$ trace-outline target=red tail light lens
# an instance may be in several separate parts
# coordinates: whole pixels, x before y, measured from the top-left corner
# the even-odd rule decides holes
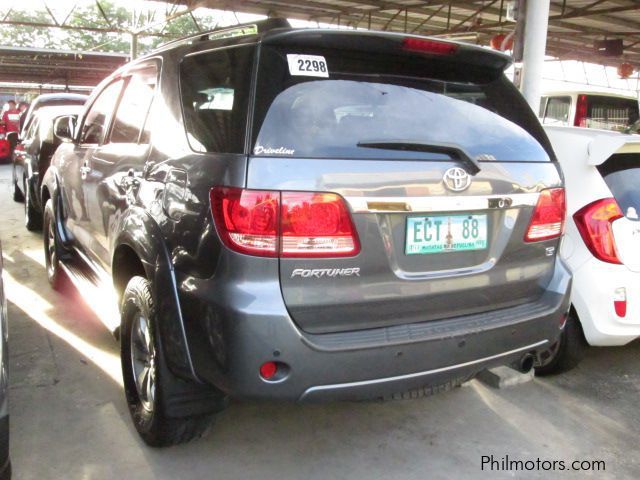
[[[621,264],[616,248],[615,242],[612,229],[612,222],[624,216],[614,198],[606,198],[594,202],[584,207],[574,214],[573,218],[585,244],[593,255],[600,260],[610,263]]]
[[[588,109],[587,96],[583,94],[577,96],[576,112],[574,122],[574,126],[581,127],[586,127],[587,116],[588,114]]]
[[[212,212],[218,232],[226,246],[238,252],[253,255],[307,258],[312,257],[340,257],[358,255],[360,248],[357,234],[346,205],[340,196],[330,193],[265,191],[245,190],[237,188],[215,187],[210,192]]]
[[[402,44],[402,49],[409,51],[428,53],[442,55],[449,55],[455,53],[457,50],[458,46],[453,43],[430,40],[426,40],[417,38],[404,38]]]
[[[321,257],[352,256],[359,252],[359,246],[355,229],[352,223],[350,215],[342,198],[334,194],[328,193],[296,193],[282,192],[281,227],[281,256],[286,257]]]
[[[552,239],[560,236],[563,232],[565,215],[566,214],[565,193],[563,188],[555,188],[553,189],[546,189],[541,192],[531,218],[530,223],[525,238],[525,242],[533,242]]]
[[[277,228],[279,212],[279,193],[270,191],[243,190],[238,188],[216,187],[210,193],[212,211],[217,228],[224,243],[230,248],[241,253],[264,256],[277,256]]]

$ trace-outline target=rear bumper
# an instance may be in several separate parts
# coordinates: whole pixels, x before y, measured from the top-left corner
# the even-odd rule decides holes
[[[201,315],[212,318],[198,323],[209,326],[205,332],[187,328],[194,367],[199,377],[235,397],[250,398],[269,398],[307,401],[376,398],[418,388],[443,384],[455,378],[468,377],[488,367],[514,362],[527,353],[545,350],[559,335],[560,318],[568,311],[571,277],[564,265],[558,260],[553,280],[544,295],[534,302],[491,312],[444,320],[332,334],[308,334],[298,329],[286,311],[277,282],[224,281],[212,289],[199,285],[180,292],[181,303],[207,302],[207,306],[198,309]],[[274,382],[264,381],[259,374],[260,365],[268,361],[276,361],[288,365],[287,373]],[[231,309],[225,299],[244,298]],[[206,291],[216,295],[200,297]]]
[[[640,336],[640,273],[630,271],[625,265],[607,264],[592,257],[573,272],[574,287],[572,293],[572,302],[580,320],[587,342],[594,346],[615,346],[627,344]],[[625,317],[619,317],[615,312],[613,301],[614,290],[622,287],[626,288],[627,310]]]
[[[11,147],[9,141],[5,140],[0,140],[0,159],[6,159],[10,158],[11,152]]]

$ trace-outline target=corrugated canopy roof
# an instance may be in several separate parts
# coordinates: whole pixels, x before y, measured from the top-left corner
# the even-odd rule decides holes
[[[13,47],[0,47],[0,82],[27,82],[41,84],[56,84],[72,86],[94,86],[116,69],[128,61],[128,55],[113,53],[85,52]]]
[[[330,0],[326,1],[310,0],[240,0],[231,2],[223,0],[170,0],[165,3],[184,5],[188,7],[203,7],[277,16],[379,30],[389,30],[428,35],[444,35],[457,37],[466,41],[487,45],[493,36],[500,33],[509,33],[514,29],[515,23],[506,19],[508,0],[452,0],[448,1],[384,0]],[[551,0],[547,54],[564,59],[574,59],[613,65],[626,61],[640,67],[640,0]],[[595,52],[594,41],[606,39],[623,39],[624,56],[615,58],[603,56]]]

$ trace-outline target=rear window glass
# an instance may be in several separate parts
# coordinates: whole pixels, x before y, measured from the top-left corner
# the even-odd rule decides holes
[[[250,46],[227,48],[195,55],[185,58],[180,66],[180,77],[182,101],[185,125],[189,143],[192,149],[200,152],[243,153],[247,119],[249,92],[251,79],[254,48]]]
[[[302,52],[294,48],[263,46],[259,68],[254,131],[253,154],[266,155],[335,158],[419,158],[448,159],[448,154],[418,152],[402,145],[449,146],[461,149],[476,160],[521,161],[549,161],[550,156],[540,143],[549,145],[535,115],[515,88],[503,75],[478,74],[473,68],[454,68],[423,57],[394,57],[325,49]],[[314,75],[304,75],[292,69],[287,60],[287,54],[312,54],[326,62],[328,72],[325,77],[321,63]],[[380,148],[380,144],[394,144],[394,149]],[[374,149],[366,144],[379,144]]]
[[[638,120],[639,116],[638,102],[633,99],[618,98],[599,95],[589,95],[587,98],[587,115],[584,126],[591,128],[596,128],[612,130],[621,130]]]
[[[635,220],[640,219],[640,190],[638,187],[640,184],[640,154],[636,153],[626,153],[612,155],[605,163],[597,167],[625,216],[630,219]]]

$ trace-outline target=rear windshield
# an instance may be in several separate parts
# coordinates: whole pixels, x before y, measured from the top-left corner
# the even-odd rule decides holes
[[[640,190],[638,187],[640,184],[640,153],[626,153],[624,154],[615,154],[609,158],[606,162],[599,166],[598,169],[612,193],[623,213],[629,219],[636,220],[640,219]]]
[[[462,150],[474,159],[506,161],[549,161],[551,155],[546,138],[536,117],[514,86],[501,74],[482,72],[475,68],[454,68],[423,57],[398,57],[325,49],[305,51],[291,47],[263,46],[260,58],[253,136],[253,154],[264,155],[334,158],[418,158],[449,159],[448,153],[426,153],[430,146],[450,146]],[[289,60],[311,59],[308,71],[298,72]],[[416,152],[414,145],[428,146]],[[317,57],[290,57],[293,55],[313,55]],[[395,146],[388,149],[379,144]]]
[[[639,116],[638,101],[633,99],[618,98],[600,95],[587,95],[587,117],[583,126],[591,128],[596,128],[612,130],[621,130],[638,120]]]

